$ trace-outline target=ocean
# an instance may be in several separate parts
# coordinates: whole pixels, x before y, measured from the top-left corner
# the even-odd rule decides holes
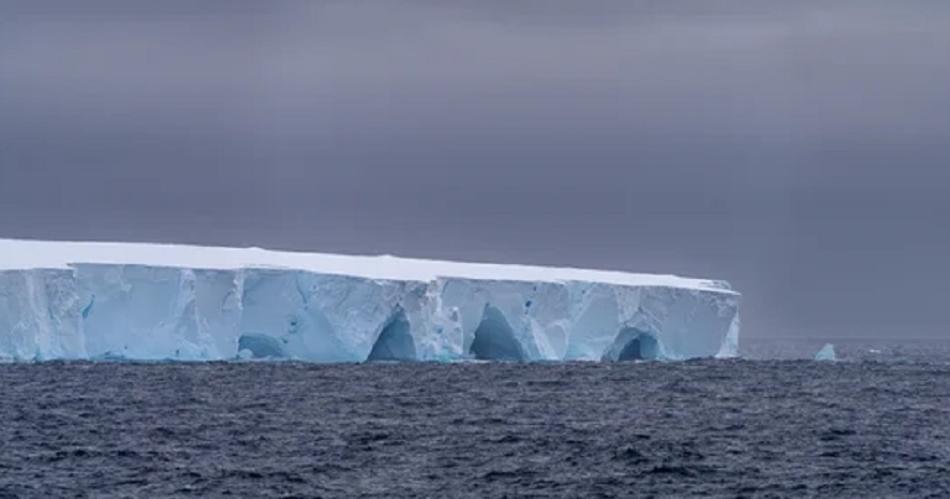
[[[950,341],[875,342],[860,340],[836,343],[839,362],[809,361],[823,341],[743,341],[743,359],[621,363],[384,363],[319,365],[290,362],[142,363],[49,362],[0,364],[0,498],[13,497],[895,497],[950,497]]]

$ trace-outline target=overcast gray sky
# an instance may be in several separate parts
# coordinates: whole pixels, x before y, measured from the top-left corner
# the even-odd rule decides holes
[[[57,2],[0,0],[0,237],[181,242],[595,267],[729,279],[744,295],[744,336],[950,337],[950,200],[950,2],[628,1],[267,1]]]

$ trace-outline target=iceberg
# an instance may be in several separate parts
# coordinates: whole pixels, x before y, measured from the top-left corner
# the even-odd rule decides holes
[[[835,350],[834,345],[829,343],[830,344],[826,344],[816,353],[815,358],[816,361],[836,361],[837,359]]]
[[[0,360],[94,359],[169,360],[287,359],[318,362],[494,360],[505,361],[609,360],[673,360],[700,357],[731,357],[737,355],[740,295],[724,281],[570,268],[452,262],[379,256],[355,256],[237,248],[131,243],[56,242],[0,239]]]

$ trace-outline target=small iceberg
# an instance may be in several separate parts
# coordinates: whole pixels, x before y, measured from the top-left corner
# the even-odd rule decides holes
[[[837,359],[834,347],[835,346],[829,343],[824,345],[817,353],[815,356],[815,361],[836,361]]]

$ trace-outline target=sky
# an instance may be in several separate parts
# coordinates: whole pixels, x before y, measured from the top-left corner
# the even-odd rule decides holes
[[[743,337],[878,338],[950,338],[950,195],[950,3],[943,1],[478,1],[43,1],[0,0],[0,237],[172,242],[602,268],[726,279],[743,294]]]

